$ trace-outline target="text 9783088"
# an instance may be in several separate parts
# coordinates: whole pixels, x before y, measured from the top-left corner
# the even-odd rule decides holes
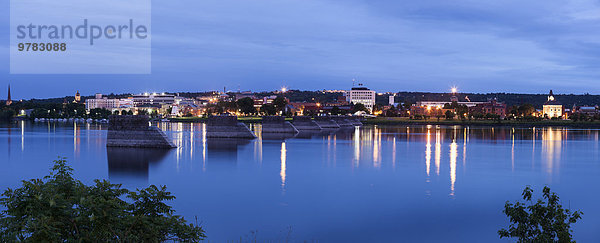
[[[39,52],[48,51],[48,52],[53,51],[57,52],[60,51],[66,51],[67,47],[66,43],[18,43],[17,45],[18,51],[41,51]]]

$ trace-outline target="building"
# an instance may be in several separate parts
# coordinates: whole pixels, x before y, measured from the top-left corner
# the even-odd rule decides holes
[[[116,109],[128,109],[133,107],[133,100],[131,99],[108,99],[107,97],[103,97],[102,94],[96,94],[94,99],[87,99],[85,103],[86,107],[86,110],[90,111],[89,110],[98,108],[110,110],[112,111]]]
[[[7,107],[8,106],[12,104],[11,94],[10,85],[8,85],[8,93],[6,103]]]
[[[75,96],[74,103],[80,103],[81,101],[81,96],[79,92],[80,91],[77,91]]]
[[[236,101],[240,99],[246,98],[257,99],[257,97],[250,91],[245,91],[243,92],[239,92],[234,94],[235,98],[235,102]]]
[[[574,113],[584,114],[589,115],[595,115],[599,113],[598,108],[597,106],[578,106],[574,105],[572,111]]]
[[[323,112],[323,107],[320,103],[308,102],[292,102],[287,105],[289,111],[293,114],[301,116],[306,115],[315,115],[319,114]]]
[[[493,99],[488,102],[479,104],[469,108],[469,112],[475,114],[473,113],[486,114],[493,114],[497,115],[501,117],[505,117],[506,115],[507,105],[503,103],[499,102],[498,103],[496,99]]]
[[[176,95],[161,93],[162,94],[152,93],[143,93],[145,94],[133,95],[132,97],[133,101],[133,105],[136,107],[155,106],[168,105],[172,105],[176,103]]]
[[[410,115],[417,115],[429,117],[440,117],[445,115],[447,111],[454,112],[454,109],[444,109],[443,106],[420,106],[412,105],[410,111]]]
[[[345,92],[346,99],[349,103],[354,104],[362,103],[367,109],[372,112],[375,104],[376,96],[376,92],[372,90],[370,90],[366,87],[362,86],[360,83],[358,87],[354,87],[350,90]]]
[[[212,91],[196,97],[196,99],[199,103],[198,104],[206,105],[209,104],[215,104],[219,102],[220,101],[220,97],[219,92],[215,91]]]
[[[450,104],[454,101],[417,101],[415,105],[417,106],[428,107],[442,107],[446,104]],[[475,107],[476,105],[488,103],[486,102],[481,102],[461,101],[456,101],[458,105],[464,105],[470,108],[471,107]]]
[[[267,105],[273,104],[274,100],[278,97],[274,95],[270,95],[272,96],[267,96],[260,98],[253,97],[254,106],[257,110],[261,108],[262,106]]]
[[[563,107],[561,103],[554,99],[553,92],[551,89],[550,91],[547,102],[544,103],[543,108],[543,116],[547,116],[549,118],[555,118],[562,117],[563,115]]]

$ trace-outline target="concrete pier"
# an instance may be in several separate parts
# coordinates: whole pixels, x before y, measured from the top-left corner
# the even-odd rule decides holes
[[[253,139],[257,137],[254,134],[246,125],[242,123],[237,121],[237,116],[213,116],[208,118],[206,125],[206,138],[232,138]]]
[[[156,127],[149,126],[148,116],[140,115],[132,116],[134,115],[121,116],[113,115],[109,117],[109,124],[107,136],[107,147],[119,147],[142,148],[174,148],[176,147],[163,131]]]
[[[298,131],[294,125],[287,121],[285,121],[285,118],[281,116],[266,116],[262,117],[262,133],[294,133],[292,134],[298,133]]]
[[[312,120],[312,118],[307,116],[294,116],[293,119],[293,125],[299,130],[320,130],[322,129],[316,121]]]
[[[348,117],[348,120],[355,126],[361,126],[363,125],[361,121],[360,122],[360,118],[356,117]]]
[[[341,127],[352,127],[355,125],[350,121],[348,120],[346,116],[331,116],[331,119],[335,122]]]
[[[314,120],[321,128],[328,129],[333,129],[340,128],[340,126],[328,116],[316,116]]]

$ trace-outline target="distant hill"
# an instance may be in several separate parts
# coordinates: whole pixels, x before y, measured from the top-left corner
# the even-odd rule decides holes
[[[547,94],[529,94],[507,93],[458,93],[457,95],[460,101],[466,101],[467,96],[472,101],[485,101],[495,98],[499,101],[505,103],[509,106],[527,103],[534,105],[538,109],[542,108],[543,103],[547,101]],[[290,90],[284,94],[291,102],[335,102],[339,96],[344,94],[339,92],[310,91]],[[450,101],[451,93],[414,92],[397,92],[395,102],[400,103],[423,101]],[[580,95],[570,94],[555,94],[555,99],[563,104],[565,107],[570,108],[575,104],[580,105],[589,105],[591,106],[600,105],[600,95],[596,95],[584,94]],[[62,103],[65,99],[69,102],[74,100],[74,96],[66,96],[66,97],[42,99],[32,99],[28,102],[37,103]],[[192,98],[213,93],[211,92],[177,92],[182,96]],[[376,103],[384,105],[388,104],[389,93],[376,96]],[[132,94],[109,94],[103,96],[109,98],[126,98]],[[261,97],[272,95],[281,95],[280,93],[270,92],[258,92],[254,95]],[[93,96],[82,96],[83,100],[95,97]],[[231,96],[235,93],[229,93]]]

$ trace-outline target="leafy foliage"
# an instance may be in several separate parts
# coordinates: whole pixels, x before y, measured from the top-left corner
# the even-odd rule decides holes
[[[367,113],[369,113],[369,109],[367,108],[366,107],[364,104],[360,103],[354,103],[352,106],[351,112],[354,113],[358,112],[359,111],[363,111]]]
[[[450,120],[454,118],[454,114],[451,110],[447,110],[445,113],[445,118],[448,120]]]
[[[0,241],[5,242],[22,241],[35,242],[158,242],[170,240],[175,241],[198,242],[205,237],[203,229],[197,225],[189,224],[180,216],[173,215],[174,211],[165,201],[176,199],[164,186],[158,187],[153,185],[147,188],[134,191],[125,190],[118,184],[112,184],[105,180],[95,180],[95,185],[87,186],[72,177],[73,172],[64,158],[56,160],[50,175],[43,178],[24,181],[22,187],[15,189],[7,189],[2,195],[0,203],[5,209],[0,215]]]
[[[238,107],[243,114],[252,114],[256,113],[256,109],[254,106],[254,101],[253,99],[249,97],[245,97],[236,101],[236,103]]]
[[[109,110],[102,108],[94,108],[89,111],[89,117],[95,119],[106,119],[112,114]]]
[[[278,97],[274,99],[273,104],[277,112],[283,112],[285,110],[285,106],[289,103],[287,101],[284,97],[278,96]]]
[[[506,237],[517,237],[519,242],[573,242],[571,232],[571,224],[576,222],[584,214],[580,211],[573,211],[563,208],[559,201],[559,197],[554,193],[552,193],[548,187],[543,187],[543,198],[533,203],[532,198],[533,190],[527,185],[522,194],[524,202],[511,203],[507,201],[503,211],[509,218],[511,223],[508,229],[502,229],[498,231],[501,238]]]
[[[6,108],[2,108],[4,109],[0,109],[0,120],[9,120],[13,117],[15,116],[16,112],[13,110]]]
[[[266,115],[276,115],[277,111],[276,107],[272,104],[265,104],[260,108],[262,113],[263,112]]]

